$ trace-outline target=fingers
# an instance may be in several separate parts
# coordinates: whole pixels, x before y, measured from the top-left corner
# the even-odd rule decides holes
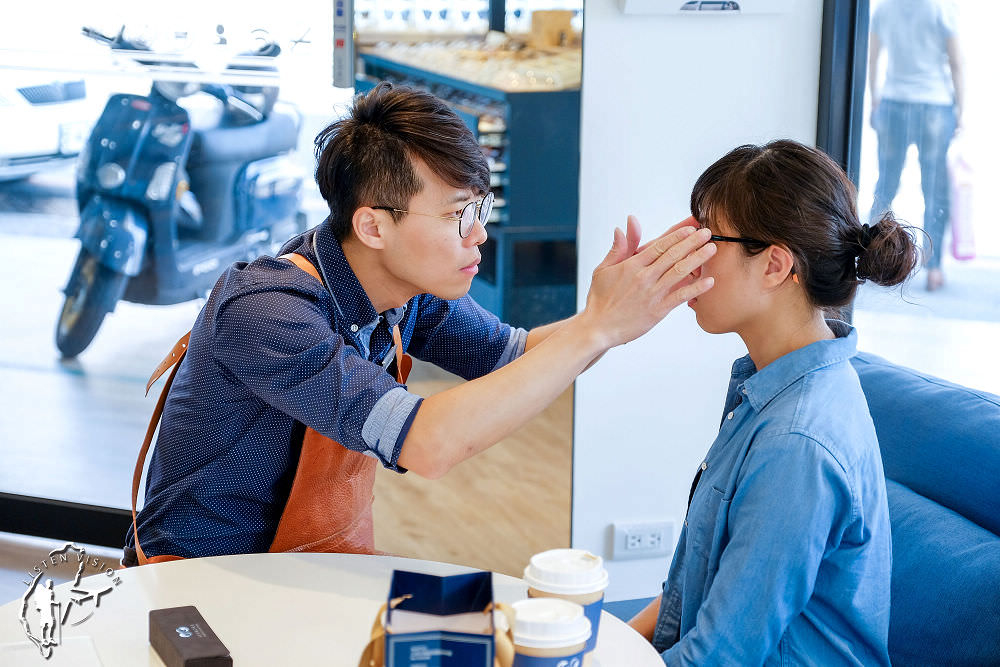
[[[662,236],[666,236],[679,229],[686,227],[700,228],[700,225],[693,216],[689,216],[689,217],[677,223],[669,228]],[[641,253],[658,239],[654,239],[639,247],[636,252]]]
[[[693,216],[689,216],[689,217],[677,223],[670,228],[667,233],[669,233],[686,226],[696,228],[694,229],[700,228],[700,224]]]
[[[595,269],[595,271],[618,263],[623,259],[629,256],[625,254],[626,246],[626,239],[621,229],[616,227],[613,234],[613,243],[611,248],[605,258]]]
[[[627,221],[626,238],[627,241],[625,257],[630,257],[634,255],[638,249],[641,238],[641,228],[636,217],[630,214]]]
[[[654,241],[635,258],[645,266],[656,266],[659,276],[681,260],[708,242],[712,232],[706,229],[696,230],[689,226],[684,226],[674,231],[667,233]]]
[[[703,294],[709,290],[714,286],[714,277],[708,276],[697,280],[680,288],[676,289],[668,294],[665,299],[666,313],[668,313],[678,306],[687,302]]]
[[[654,264],[654,268],[663,268],[665,269],[659,280],[660,282],[669,281],[675,284],[679,283],[690,276],[690,275],[700,267],[717,252],[717,247],[715,243],[707,243],[692,253],[682,258],[671,266],[667,267],[660,267],[658,263]]]

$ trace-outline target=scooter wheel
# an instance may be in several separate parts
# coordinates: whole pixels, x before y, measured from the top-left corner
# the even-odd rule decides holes
[[[76,357],[92,342],[106,315],[112,311],[123,293],[128,276],[114,271],[102,265],[95,256],[82,247],[65,291],[65,299],[56,328],[56,344],[64,358]]]

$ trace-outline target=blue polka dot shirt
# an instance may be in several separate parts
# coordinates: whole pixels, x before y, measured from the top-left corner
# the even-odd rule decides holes
[[[470,380],[507,364],[523,352],[528,332],[507,326],[467,296],[451,302],[424,293],[395,309],[377,314],[326,223],[287,242],[280,254],[299,253],[321,268],[329,289],[288,261],[267,257],[235,264],[224,272],[192,328],[189,349],[178,370],[164,408],[159,434],[149,465],[145,504],[138,516],[138,529],[146,555],[169,554],[188,557],[268,551],[291,487],[304,430],[308,426],[348,448],[378,458],[386,468],[405,473],[397,464],[400,449],[421,401],[386,371],[395,356],[391,328],[398,323],[406,352]],[[130,529],[125,546],[134,547]]]

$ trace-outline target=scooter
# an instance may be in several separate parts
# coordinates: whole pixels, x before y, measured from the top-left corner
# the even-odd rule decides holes
[[[56,327],[56,344],[64,357],[75,357],[91,343],[105,318],[120,300],[144,304],[173,304],[206,296],[224,268],[236,261],[249,261],[278,247],[285,240],[305,229],[306,219],[299,206],[304,173],[288,155],[296,148],[301,120],[293,106],[276,102],[277,87],[252,87],[155,80],[148,95],[116,94],[110,97],[78,160],[76,193],[81,222],[76,236],[82,244],[64,293],[65,299]],[[180,101],[202,90],[222,102],[224,111],[209,127],[198,127]],[[124,49],[141,65],[162,65],[144,43],[124,38],[124,26],[114,38],[85,27],[84,34],[117,50]],[[271,42],[250,55],[275,57],[281,49]],[[255,63],[229,69],[274,69]]]

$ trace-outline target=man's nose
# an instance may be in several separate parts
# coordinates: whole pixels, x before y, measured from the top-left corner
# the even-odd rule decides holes
[[[471,232],[467,238],[467,240],[471,240],[473,245],[482,245],[488,239],[488,234],[484,225],[477,219]]]

